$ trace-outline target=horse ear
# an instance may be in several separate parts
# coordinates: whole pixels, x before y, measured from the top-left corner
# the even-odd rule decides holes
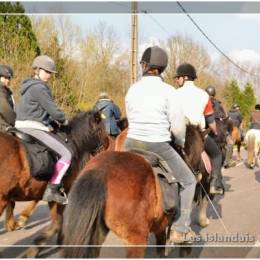
[[[101,121],[102,120],[101,115],[99,111],[95,111],[94,114],[94,118],[97,124],[98,122],[98,125]]]

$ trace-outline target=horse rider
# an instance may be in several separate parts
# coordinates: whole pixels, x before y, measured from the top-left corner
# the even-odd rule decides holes
[[[13,127],[15,123],[16,116],[15,109],[15,105],[11,89],[10,88],[11,80],[13,77],[13,71],[11,67],[7,65],[0,65],[0,131],[5,132],[6,132],[9,127]]]
[[[227,116],[225,111],[221,103],[215,96],[216,96],[216,91],[215,87],[210,85],[205,89],[206,91],[209,95],[212,103],[215,116],[215,119],[220,120],[224,120]],[[226,141],[226,154],[224,162],[224,167],[226,168],[233,167],[237,164],[236,163],[232,158],[233,152],[233,148],[234,142],[231,137],[231,133],[230,132],[227,136]]]
[[[121,116],[121,112],[119,108],[113,101],[106,92],[101,92],[99,96],[99,98],[93,109],[96,111],[99,111],[104,122],[105,127],[106,131],[112,138],[116,138],[116,136],[120,134],[121,131],[117,124],[117,121],[120,120]]]
[[[180,193],[180,217],[175,221],[171,227],[170,238],[170,242],[177,243],[191,242],[195,235],[190,226],[191,218],[192,204],[195,192],[196,180],[192,172],[178,153],[174,150],[170,144],[171,138],[171,133],[173,133],[177,141],[182,147],[184,146],[186,129],[185,118],[181,110],[181,106],[175,96],[176,90],[171,86],[165,83],[160,75],[166,68],[168,61],[168,57],[166,52],[158,46],[154,46],[146,49],[143,54],[140,62],[142,70],[142,78],[130,87],[125,98],[126,112],[129,123],[128,133],[125,145],[125,149],[137,148],[153,152],[161,156],[169,166],[175,178],[182,186]],[[149,102],[144,102],[144,97],[149,97]]]
[[[244,138],[244,134],[243,131],[241,127],[243,118],[241,112],[240,113],[240,108],[238,104],[234,103],[228,113],[229,118],[232,120],[234,126],[238,127],[240,131],[241,139],[242,142]]]
[[[59,155],[59,160],[56,162],[54,172],[50,181],[48,184],[42,199],[49,202],[54,201],[61,204],[67,204],[67,198],[60,190],[60,186],[62,179],[71,163],[72,154],[60,141],[56,139],[54,133],[51,133],[53,129],[49,124],[54,120],[61,125],[67,125],[68,121],[63,113],[54,102],[51,92],[51,90],[47,84],[48,80],[51,78],[52,74],[56,73],[56,67],[54,61],[49,57],[45,55],[40,55],[35,58],[32,64],[34,77],[22,81],[20,103],[17,112],[17,120],[15,123],[15,127],[37,139]]]
[[[188,122],[195,125],[199,125],[203,130],[206,126],[205,121],[213,133],[214,139],[208,134],[205,138],[205,150],[209,156],[211,160],[212,166],[212,176],[210,184],[210,194],[224,194],[224,187],[223,187],[221,170],[222,164],[222,155],[220,149],[215,140],[218,140],[218,135],[214,113],[214,112],[210,98],[207,92],[203,89],[199,88],[194,84],[194,80],[198,77],[194,66],[188,63],[183,63],[177,67],[175,78],[176,82],[179,87],[176,92],[177,92],[178,98],[181,101],[184,114]]]
[[[260,130],[260,104],[256,104],[255,106],[255,110],[250,113],[250,129],[253,129]]]
[[[220,100],[219,100],[215,97],[216,95],[216,90],[214,86],[209,85],[206,89],[205,89],[208,94],[210,97],[212,104],[214,112],[215,118],[216,119],[224,120],[227,116],[225,111],[222,105]]]

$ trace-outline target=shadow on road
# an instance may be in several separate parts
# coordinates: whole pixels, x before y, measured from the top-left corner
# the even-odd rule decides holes
[[[46,227],[43,227],[32,235],[22,239],[13,244],[12,246],[0,247],[0,252],[1,258],[17,258],[17,257],[21,258],[26,257],[22,255],[33,243],[34,239],[42,232],[44,231]],[[43,247],[39,256],[40,257],[42,257],[47,258],[52,256],[52,254],[57,252],[59,248],[55,247]],[[49,245],[55,245],[56,240],[56,236],[46,243]]]
[[[46,205],[39,205],[33,214],[29,219],[25,227],[23,228],[28,229],[30,229],[36,226],[44,223],[48,221],[49,221],[49,217],[47,217],[46,212]],[[0,235],[2,235],[5,233],[6,233],[4,225],[5,225],[5,220],[4,220],[0,222]],[[17,220],[20,215],[21,214],[15,214],[15,219]]]
[[[259,168],[256,172],[255,170],[255,180],[258,182],[260,182],[260,171]]]

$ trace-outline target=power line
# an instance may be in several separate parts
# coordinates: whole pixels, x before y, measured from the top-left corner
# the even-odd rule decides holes
[[[259,77],[260,79],[260,75],[254,74],[251,73],[240,66],[236,63],[220,49],[207,35],[195,21],[187,12],[183,6],[182,6],[180,2],[176,2],[182,10],[187,16],[190,20],[195,26],[203,35],[215,48],[216,49],[231,63],[236,67],[245,73],[249,74],[250,75],[255,77]]]
[[[202,29],[189,14],[181,4],[180,2],[176,1],[176,2],[184,13],[185,13],[190,20],[195,26],[203,35],[214,47],[217,51],[223,55],[227,60],[237,68],[247,74],[255,77],[260,78],[260,75],[254,74],[248,71],[240,66],[236,63],[219,48],[208,36]],[[163,31],[170,37],[171,35],[168,30],[166,30],[162,24],[154,17],[150,14],[149,14],[147,10],[140,10],[140,12],[146,14],[153,22],[157,24],[158,27]],[[126,7],[127,6],[121,3],[118,3],[118,5]]]
[[[168,35],[170,35],[169,31],[166,30],[162,25],[163,24],[160,24],[158,20],[157,20],[150,14],[145,10],[140,10],[140,12],[145,14],[149,17],[150,17],[151,20],[153,20],[153,22],[157,24],[161,29],[162,30]],[[119,2],[111,2],[111,4],[112,4],[126,8],[127,7],[128,7],[127,5]]]
[[[150,14],[145,10],[141,10],[141,12],[149,16],[150,18],[151,19],[152,19],[154,23],[156,23],[169,37],[170,33],[161,25],[162,24],[158,22],[160,21],[158,21]]]

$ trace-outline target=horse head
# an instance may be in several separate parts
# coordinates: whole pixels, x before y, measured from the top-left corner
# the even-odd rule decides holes
[[[70,130],[68,136],[72,142],[74,153],[74,158],[79,158],[79,155],[84,152],[87,152],[93,155],[102,149],[104,149],[107,143],[108,136],[105,130],[100,113],[92,111],[88,111],[86,112],[80,112],[75,115],[69,122],[69,126]]]

